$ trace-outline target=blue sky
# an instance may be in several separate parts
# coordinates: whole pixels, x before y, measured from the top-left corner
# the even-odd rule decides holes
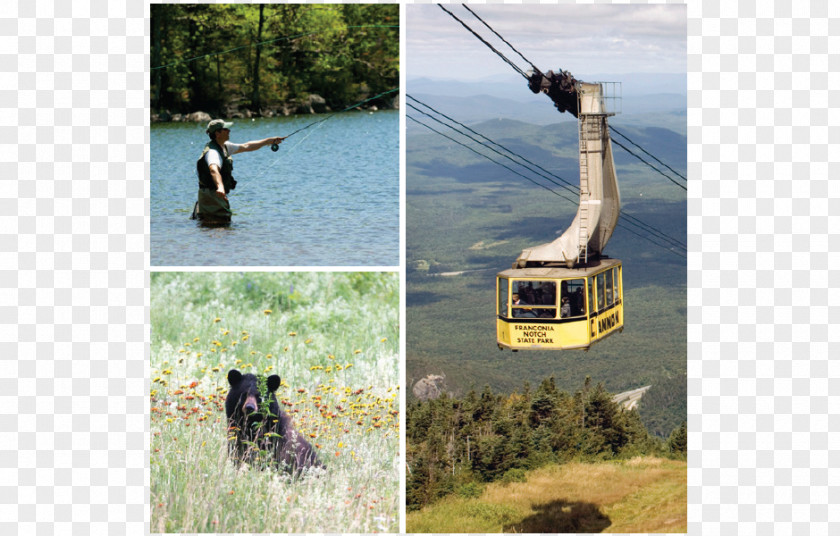
[[[592,74],[610,73],[685,73],[687,68],[686,51],[686,5],[540,5],[470,4],[468,6],[541,70],[562,68],[583,79]],[[406,66],[407,76],[441,78],[470,81],[497,75],[519,76],[512,68],[435,4],[406,6],[407,30]],[[460,4],[446,4],[447,8],[524,70],[528,65]]]

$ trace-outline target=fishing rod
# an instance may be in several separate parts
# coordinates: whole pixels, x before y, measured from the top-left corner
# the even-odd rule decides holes
[[[300,132],[325,121],[331,118],[337,114],[345,112],[360,106],[366,103],[399,90],[399,88],[394,88],[394,89],[384,92],[347,107],[342,110],[333,113],[326,117],[298,129],[287,136],[284,137],[284,139],[288,138]],[[271,150],[275,152],[279,149],[279,144],[272,144]]]
[[[347,107],[342,110],[333,113],[328,116],[300,128],[296,130],[287,136],[282,138],[285,139],[311,127],[320,124],[329,119],[337,114],[356,108],[366,103],[386,95],[399,91],[399,87],[398,87],[374,96]],[[258,179],[265,175],[269,170],[283,159],[277,156],[274,161],[264,168],[262,172],[255,178]],[[271,144],[271,150],[275,152],[279,151],[279,144]],[[289,150],[292,150],[305,140],[307,139],[308,135],[302,138],[295,146]],[[285,155],[289,153],[289,151],[285,151]]]

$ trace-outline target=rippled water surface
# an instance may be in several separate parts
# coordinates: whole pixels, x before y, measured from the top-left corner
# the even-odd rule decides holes
[[[198,194],[195,164],[208,138],[204,131],[206,124],[155,124],[151,125],[151,265],[161,266],[397,266],[399,262],[399,116],[397,111],[340,113],[288,138],[275,153],[268,147],[234,156],[234,176],[239,184],[229,195],[233,216],[231,225],[221,228],[207,228],[189,219]],[[230,140],[239,143],[274,136],[284,136],[328,116],[313,116],[235,121]]]

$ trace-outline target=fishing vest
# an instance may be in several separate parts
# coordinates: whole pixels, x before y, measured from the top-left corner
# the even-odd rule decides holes
[[[216,186],[211,176],[209,166],[205,159],[207,152],[212,149],[217,150],[222,157],[221,174],[225,193],[228,193],[235,188],[237,184],[232,175],[233,167],[233,161],[232,157],[228,155],[225,149],[218,144],[215,140],[211,140],[206,144],[202,153],[197,162],[197,170],[199,181],[199,188],[206,189],[216,190]]]

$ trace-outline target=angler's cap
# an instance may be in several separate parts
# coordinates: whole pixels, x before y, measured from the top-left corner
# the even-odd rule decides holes
[[[209,122],[207,128],[206,133],[211,134],[222,129],[229,129],[233,126],[233,122],[226,122],[221,119],[214,119]]]

